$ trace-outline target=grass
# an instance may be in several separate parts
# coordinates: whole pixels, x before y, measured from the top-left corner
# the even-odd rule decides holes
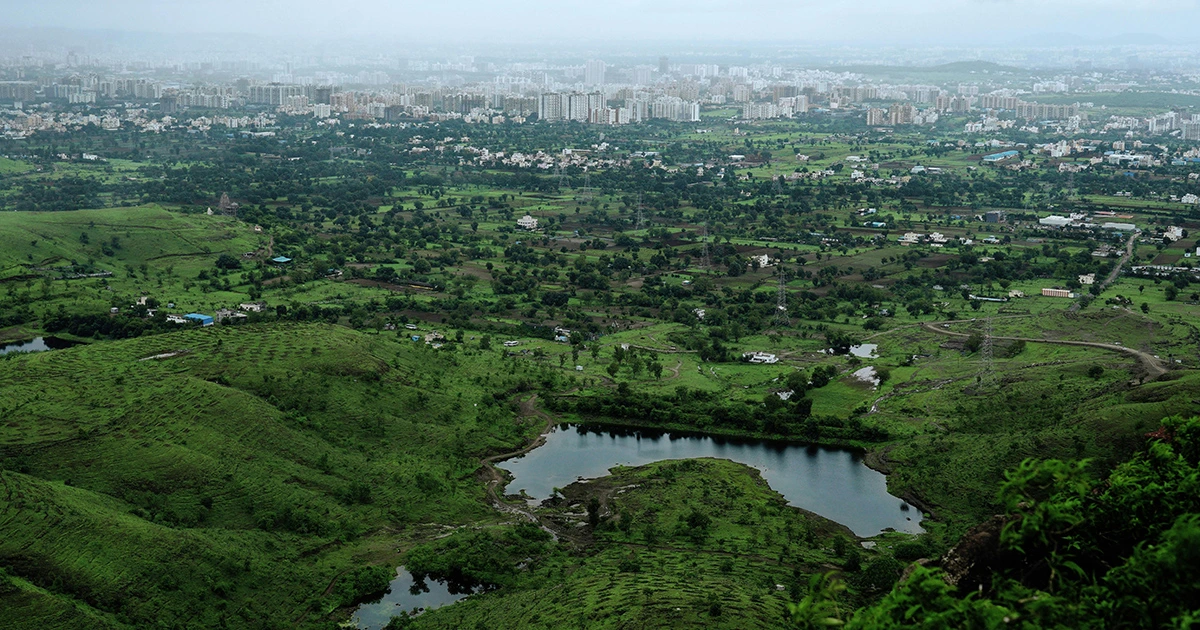
[[[563,488],[563,498],[543,511],[548,518],[583,533],[587,541],[581,553],[552,555],[532,562],[533,567],[517,585],[470,598],[415,618],[414,628],[462,628],[483,623],[492,628],[600,628],[700,626],[718,628],[778,628],[786,613],[786,605],[802,588],[799,576],[843,564],[834,540],[847,536],[843,529],[823,519],[788,506],[753,469],[727,461],[703,459],[656,463],[637,468],[617,467],[608,477]],[[585,507],[593,497],[598,500],[603,521],[594,529],[586,525]],[[693,512],[703,516],[688,525]]]
[[[309,325],[202,329],[13,358],[0,363],[0,416],[10,419],[0,428],[0,453],[3,457],[0,522],[6,523],[0,557],[9,574],[0,590],[0,624],[10,628],[28,602],[49,599],[58,603],[47,608],[138,627],[189,619],[201,625],[279,625],[307,613],[315,625],[338,603],[320,595],[339,573],[390,547],[432,523],[496,518],[482,502],[482,488],[470,480],[483,453],[511,448],[523,439],[527,428],[489,392],[507,392],[526,376],[497,374],[481,386],[478,365],[493,360],[480,354],[449,354],[337,327]],[[183,353],[164,359],[141,359],[171,352]]]

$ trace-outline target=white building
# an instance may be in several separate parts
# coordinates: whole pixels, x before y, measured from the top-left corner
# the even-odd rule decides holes
[[[1095,273],[1091,274],[1078,275],[1078,280],[1081,285],[1093,285],[1095,282]]]
[[[1064,227],[1071,224],[1071,220],[1069,218],[1057,215],[1053,215],[1039,219],[1039,225],[1057,227]]]
[[[526,214],[517,221],[518,226],[524,229],[532,231],[538,229],[538,220],[530,215]]]
[[[763,352],[751,352],[743,354],[743,358],[747,359],[749,363],[758,364],[772,364],[777,363],[779,359],[776,355]]]

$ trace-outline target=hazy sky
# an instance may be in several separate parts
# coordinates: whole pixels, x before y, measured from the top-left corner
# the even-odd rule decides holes
[[[54,27],[163,32],[233,32],[326,39],[373,36],[424,42],[563,40],[597,42],[763,41],[803,43],[837,41],[865,43],[994,44],[1010,39],[1046,34],[1067,34],[1098,39],[1131,33],[1148,34],[1182,43],[1200,42],[1200,0],[810,0],[473,0],[353,0],[346,2],[322,0],[16,0],[6,10],[6,24],[18,27]]]

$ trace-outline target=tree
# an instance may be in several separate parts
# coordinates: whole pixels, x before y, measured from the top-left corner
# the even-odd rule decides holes
[[[1140,309],[1144,314],[1148,314],[1150,311],[1150,307],[1148,303],[1144,302],[1140,305]]]
[[[656,361],[652,361],[647,367],[649,372],[656,380],[660,378],[662,374],[663,370],[663,365]]]
[[[236,258],[228,254],[221,254],[217,259],[215,263],[216,268],[230,270],[241,269],[241,262]]]
[[[789,373],[785,381],[789,389],[794,392],[793,396],[803,397],[807,390],[809,379],[807,374],[801,370],[797,370]]]
[[[828,330],[825,334],[826,341],[830,346],[834,354],[848,354],[852,346],[858,345],[859,341],[852,333],[838,330]]]
[[[1103,374],[1105,370],[1102,366],[1098,365],[1094,365],[1089,367],[1087,371],[1088,376],[1093,379],[1099,379]]]

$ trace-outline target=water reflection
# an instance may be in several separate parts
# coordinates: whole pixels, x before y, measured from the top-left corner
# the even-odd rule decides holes
[[[416,578],[402,567],[398,567],[396,578],[390,583],[388,592],[379,600],[360,605],[353,615],[353,620],[359,630],[380,630],[386,626],[392,617],[406,614],[419,613],[459,601],[474,591],[469,585],[457,584],[424,578]]]
[[[753,440],[654,430],[562,424],[551,431],[544,445],[519,458],[502,462],[500,466],[514,475],[505,492],[516,493],[522,490],[537,501],[550,497],[554,491],[580,479],[602,477],[615,465],[637,466],[661,460],[707,457],[728,459],[757,468],[772,488],[782,494],[791,505],[808,510],[847,526],[858,536],[873,536],[888,528],[913,533],[921,533],[919,512],[902,509],[903,501],[887,493],[885,476],[864,466],[860,454],[847,450],[768,440]]]
[[[66,348],[79,344],[75,342],[51,336],[52,337],[38,337],[31,340],[13,343],[8,345],[0,346],[0,355],[11,353],[30,352],[38,352]]]

